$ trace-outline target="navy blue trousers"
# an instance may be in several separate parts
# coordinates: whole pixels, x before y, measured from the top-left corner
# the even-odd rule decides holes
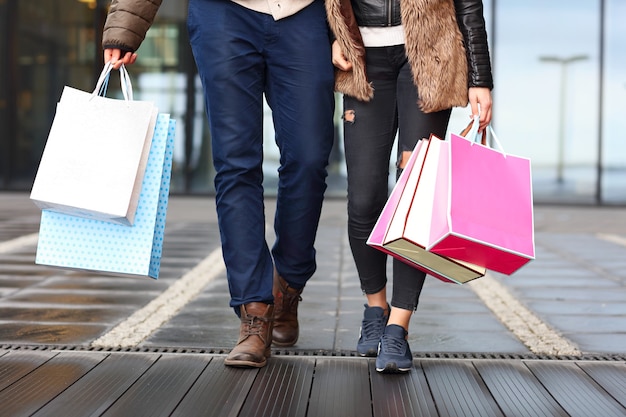
[[[269,15],[252,11],[228,0],[191,0],[189,4],[188,25],[191,45],[203,86],[211,135],[213,160],[216,171],[215,182],[218,220],[231,298],[230,304],[237,312],[240,305],[255,302],[273,303],[272,280],[274,266],[292,288],[303,288],[316,269],[314,244],[326,183],[328,160],[334,137],[333,117],[334,113],[333,74],[328,30],[323,1],[318,0],[295,15],[276,21]],[[263,195],[263,98],[264,94],[272,111],[276,143],[280,152],[279,180],[274,225],[276,240],[271,250],[266,242],[266,224]]]

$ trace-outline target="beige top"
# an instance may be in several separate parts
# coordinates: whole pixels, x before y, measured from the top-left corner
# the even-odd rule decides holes
[[[258,12],[264,13],[272,15],[275,20],[278,20],[293,15],[311,4],[315,0],[231,0],[234,2],[242,6]]]

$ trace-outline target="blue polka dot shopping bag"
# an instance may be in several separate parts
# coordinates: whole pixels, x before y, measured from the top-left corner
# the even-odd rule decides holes
[[[170,184],[175,130],[175,122],[166,114],[158,114],[141,188],[133,226],[119,224],[46,210],[42,210],[38,244],[35,263],[45,265],[144,276],[157,279],[159,274]]]

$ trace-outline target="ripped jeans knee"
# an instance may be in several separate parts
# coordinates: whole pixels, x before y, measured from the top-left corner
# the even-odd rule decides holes
[[[349,123],[355,123],[355,110],[349,109],[347,110],[345,110],[342,119],[343,117],[344,122]]]

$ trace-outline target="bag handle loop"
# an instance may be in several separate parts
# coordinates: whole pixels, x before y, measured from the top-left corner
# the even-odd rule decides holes
[[[95,96],[105,96],[107,90],[110,74],[113,68],[113,64],[109,61],[105,65],[97,81],[96,86],[92,94],[92,98]],[[123,64],[119,69],[120,75],[120,81],[122,93],[125,101],[133,101],[133,92],[131,80],[126,68]]]
[[[506,157],[506,152],[505,152],[503,147],[501,143],[498,139],[491,125],[488,126],[490,134],[490,135],[493,141],[497,146],[503,155],[504,154]]]
[[[461,131],[460,136],[462,136],[474,143],[479,143],[488,147],[486,139],[487,134],[486,133],[487,129],[483,130],[480,135],[480,143],[478,140],[479,117],[475,116],[471,122]],[[506,154],[491,125],[488,126],[490,135],[494,142],[497,146],[498,150],[505,155]]]
[[[478,138],[479,118],[478,116],[474,116],[468,125],[461,131],[460,135],[473,142],[478,143]],[[480,143],[486,146],[486,141],[485,132],[483,131],[481,135]]]

